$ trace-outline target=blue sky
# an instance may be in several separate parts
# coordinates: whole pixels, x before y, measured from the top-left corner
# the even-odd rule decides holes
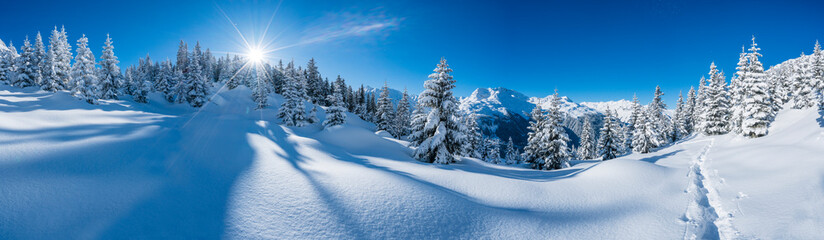
[[[809,53],[816,39],[824,39],[824,3],[816,1],[540,1],[535,3],[504,1],[307,1],[285,0],[280,1],[54,1],[7,1],[0,15],[0,39],[20,45],[26,35],[33,37],[38,30],[47,35],[54,25],[65,25],[72,43],[84,33],[90,38],[90,44],[98,58],[106,33],[110,33],[115,41],[115,51],[124,65],[133,64],[148,52],[156,60],[174,57],[180,39],[192,44],[196,41],[218,53],[246,51],[243,42],[225,16],[229,17],[249,41],[257,42],[265,31],[269,49],[281,49],[269,54],[270,59],[292,59],[303,64],[312,56],[318,61],[322,74],[331,78],[340,73],[350,84],[379,86],[388,80],[390,87],[420,92],[423,82],[441,57],[447,57],[457,81],[456,95],[467,96],[477,87],[508,87],[532,96],[546,96],[555,89],[577,101],[598,101],[628,99],[636,92],[643,102],[649,102],[655,85],[662,85],[668,103],[672,104],[680,89],[685,91],[707,72],[712,60],[731,77],[742,45],[748,45],[753,34],[764,55],[762,59],[766,67],[799,55],[803,51]],[[279,5],[277,16],[270,18]]]

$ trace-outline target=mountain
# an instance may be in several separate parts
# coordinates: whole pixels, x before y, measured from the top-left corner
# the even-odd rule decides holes
[[[4,51],[8,50],[8,48],[2,40],[1,38],[0,41],[0,51]]]
[[[537,103],[542,109],[547,109],[550,103],[551,96],[540,98],[527,96],[519,92],[506,88],[499,87],[495,88],[478,88],[468,97],[460,99],[460,109],[465,112],[478,114],[478,122],[485,136],[494,136],[506,141],[511,136],[514,144],[520,148],[526,145],[529,122],[529,114]],[[577,145],[579,137],[578,136],[582,131],[584,117],[589,116],[594,128],[598,129],[602,124],[604,114],[593,108],[575,102],[564,95],[561,99],[561,112],[565,114],[563,124],[573,144]]]
[[[398,103],[402,97],[403,92],[402,91],[391,88],[389,88],[389,96],[396,108]],[[375,88],[368,85],[364,87],[366,93],[369,94],[375,94],[377,100],[380,96],[382,89],[383,88]],[[414,108],[415,105],[417,101],[417,94],[408,92],[411,107]]]
[[[615,101],[595,102],[583,102],[580,104],[593,109],[599,112],[604,113],[608,110],[612,111],[616,113],[618,118],[623,122],[629,121],[630,116],[632,112],[632,101],[623,99]]]

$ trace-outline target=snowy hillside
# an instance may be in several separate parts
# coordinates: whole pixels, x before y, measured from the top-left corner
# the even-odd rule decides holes
[[[405,142],[375,135],[372,126],[349,113],[346,125],[324,130],[317,124],[301,127],[283,127],[275,119],[276,107],[255,111],[246,87],[219,93],[212,102],[200,110],[183,105],[168,104],[158,95],[151,95],[148,104],[135,103],[128,99],[89,105],[62,92],[56,94],[1,85],[0,90],[0,138],[4,159],[0,160],[0,233],[5,239],[44,239],[57,238],[108,239],[126,236],[145,239],[176,238],[344,238],[380,238],[427,239],[435,238],[560,239],[663,239],[736,237],[771,239],[808,239],[820,237],[824,223],[824,162],[818,156],[824,155],[824,120],[813,110],[782,110],[766,138],[750,139],[731,135],[690,138],[651,154],[635,154],[608,161],[575,161],[570,169],[542,171],[490,164],[467,158],[454,165],[432,165],[413,160]],[[270,104],[277,107],[282,100],[278,96],[270,98]]]

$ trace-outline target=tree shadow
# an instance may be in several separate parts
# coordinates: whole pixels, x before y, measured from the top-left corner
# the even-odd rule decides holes
[[[656,164],[658,160],[664,159],[677,154],[684,151],[683,149],[680,149],[675,151],[664,154],[654,156],[650,156],[645,158],[639,159],[641,161],[650,162],[648,163]]]
[[[824,128],[824,110],[820,110],[819,112],[819,116],[816,120],[818,123],[820,127]]]

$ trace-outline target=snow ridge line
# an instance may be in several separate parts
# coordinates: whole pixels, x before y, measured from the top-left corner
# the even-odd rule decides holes
[[[708,171],[705,166],[705,162],[710,149],[711,149],[715,139],[711,139],[709,144],[705,146],[700,154],[693,161],[688,176],[690,179],[686,192],[692,196],[682,220],[687,223],[684,234],[684,239],[734,239],[739,237],[739,232],[733,227],[732,222],[733,217],[731,213],[724,211],[721,205],[720,196],[710,180],[705,174]]]

